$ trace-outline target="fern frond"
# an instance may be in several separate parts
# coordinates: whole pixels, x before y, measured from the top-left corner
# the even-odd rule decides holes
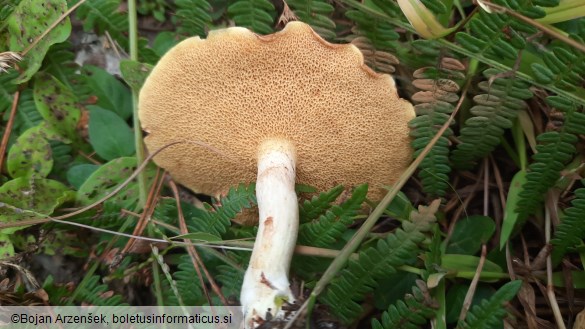
[[[52,45],[43,61],[43,71],[44,71],[52,75],[71,90],[72,90],[79,100],[86,100],[91,95],[92,91],[87,82],[86,76],[78,73],[79,65],[74,62],[75,56],[70,41]]]
[[[160,57],[153,48],[150,47],[148,38],[143,37],[139,37],[137,41],[138,51],[139,53],[138,62],[154,65],[159,61]]]
[[[208,303],[201,287],[197,272],[194,267],[191,257],[188,255],[182,255],[179,259],[178,269],[172,275],[182,303],[185,305],[204,305]],[[166,305],[180,306],[180,302],[172,289],[164,289],[163,294]],[[171,286],[167,281],[167,285]]]
[[[439,68],[425,67],[415,71],[413,75],[416,79],[412,84],[421,90],[412,96],[412,100],[416,103],[415,110],[417,117],[410,121],[409,125],[412,129],[411,134],[413,138],[414,158],[420,153],[447,120],[454,109],[454,104],[458,99],[459,84],[452,78],[462,78],[464,66],[456,60],[451,58],[444,58]],[[448,176],[451,170],[449,159],[449,138],[453,133],[451,129],[447,129],[420,165],[419,177],[423,186],[423,190],[431,196],[443,196],[448,188]]]
[[[585,81],[585,54],[582,52],[566,44],[557,42],[553,42],[549,50],[540,55],[543,60],[543,64],[537,63],[532,63],[531,68],[537,82],[547,85],[553,85],[561,89],[569,91],[574,91],[577,86],[581,86]],[[585,35],[576,35],[572,34],[571,38],[582,44],[584,40]]]
[[[404,297],[404,301],[400,300],[395,304],[390,306],[382,315],[380,321],[376,319],[372,320],[372,329],[384,329],[405,328],[410,329],[421,328],[429,322],[427,321],[435,316],[434,306],[430,301],[426,299],[424,293],[417,287],[412,287],[412,294],[408,294]]]
[[[12,103],[14,92],[16,91],[17,85],[11,82],[18,77],[18,71],[12,70],[6,73],[0,73],[0,113],[4,113],[8,109],[9,109]]]
[[[17,137],[25,131],[42,123],[43,122],[43,118],[37,108],[34,100],[33,93],[31,89],[25,89],[20,95],[18,106],[14,123],[12,136]]]
[[[7,18],[11,15],[20,2],[20,0],[4,0],[0,2],[0,22],[5,22]],[[0,23],[0,30],[1,32],[4,26],[5,25],[1,24]]]
[[[83,213],[72,218],[76,222],[104,229],[119,229],[127,219],[122,213],[123,206],[118,201],[106,200],[98,210],[91,209]],[[60,227],[61,225],[66,230],[71,227],[63,224],[54,224]],[[133,229],[133,224],[132,227],[127,229],[126,233],[131,233]]]
[[[445,14],[447,13],[447,9],[443,1],[435,0],[421,0],[421,1],[424,5],[424,6],[434,13],[438,15]]]
[[[372,0],[372,2],[376,7],[376,9],[379,9],[389,16],[393,18],[399,18],[402,20],[406,21],[406,19],[396,1],[378,0]]]
[[[197,35],[201,37],[204,37],[212,23],[212,19],[210,13],[213,7],[205,0],[176,0],[175,3],[176,8],[175,17],[177,21],[177,32],[189,36]]]
[[[58,141],[49,141],[50,146],[52,151],[53,163],[52,174],[57,176],[64,180],[66,179],[66,175],[68,168],[72,165],[73,158],[71,154],[73,150],[71,146]]]
[[[207,211],[202,214],[202,219],[216,230],[222,234],[226,232],[226,228],[231,225],[231,221],[235,218],[237,214],[241,212],[245,209],[248,209],[257,204],[255,190],[255,182],[247,185],[243,184],[239,184],[237,188],[230,188],[226,196],[221,197],[217,207],[213,207],[207,204],[204,204]]]
[[[537,153],[533,155],[534,162],[530,164],[523,189],[519,196],[517,211],[522,214],[530,214],[535,210],[544,198],[546,191],[553,186],[558,179],[563,168],[574,156],[577,150],[575,145],[578,140],[577,134],[585,134],[585,113],[582,113],[582,107],[570,101],[558,96],[550,96],[546,100],[549,105],[562,112],[564,116],[564,124],[556,131],[548,131],[537,136],[537,140],[540,144],[536,148]]]
[[[353,222],[355,217],[360,210],[362,204],[365,200],[367,193],[367,185],[361,185],[354,190],[351,197],[340,205],[335,205],[331,204],[344,189],[340,186],[336,187],[326,193],[322,193],[319,198],[315,198],[311,201],[311,205],[317,203],[319,207],[311,209],[313,215],[317,216],[320,214],[318,218],[306,223],[300,225],[299,231],[298,244],[312,246],[329,248],[335,245]],[[293,266],[295,273],[304,279],[309,280],[326,268],[329,262],[317,257],[299,256],[293,258]],[[307,219],[301,217],[304,223]],[[320,213],[315,212],[320,209]]]
[[[473,306],[469,313],[468,313],[464,322],[459,322],[457,328],[466,329],[491,329],[502,328],[502,320],[508,314],[503,305],[513,299],[520,289],[522,284],[521,279],[504,284],[489,300],[482,300],[480,304]]]
[[[344,189],[343,186],[339,185],[326,192],[321,192],[318,196],[314,196],[311,200],[305,200],[299,208],[299,217],[301,223],[308,222],[316,219],[326,211],[332,207],[332,203],[340,196]]]
[[[350,198],[339,206],[335,205],[317,220],[300,226],[299,231],[298,244],[320,247],[326,247],[331,245],[337,241],[345,231],[349,225],[353,223],[353,220],[359,210],[366,197],[368,186],[365,184],[356,188],[353,192]]]
[[[76,11],[77,18],[83,23],[84,32],[93,31],[100,36],[107,31],[112,37],[122,45],[126,46],[128,42],[126,37],[124,34],[128,28],[128,24],[127,15],[119,11],[121,0],[91,0],[83,3]]]
[[[399,61],[393,54],[396,47],[396,40],[400,37],[395,31],[394,26],[382,20],[373,18],[369,15],[360,11],[354,10],[346,11],[346,16],[352,20],[357,25],[351,30],[355,35],[351,43],[360,49],[364,57],[366,64],[371,68],[377,71],[385,73],[393,73],[395,70],[394,65],[398,65]]]
[[[85,284],[80,284],[74,293],[75,299],[69,301],[71,305],[80,304],[82,303],[99,306],[116,306],[129,305],[123,301],[123,297],[119,295],[107,293],[109,291],[109,287],[105,284],[100,284],[101,279],[99,275],[92,275],[87,281],[83,280]]]
[[[531,98],[532,94],[527,83],[518,80],[514,77],[496,78],[490,86],[488,80],[499,73],[493,69],[487,69],[484,74],[488,81],[483,81],[479,83],[479,88],[487,93],[475,96],[474,100],[477,104],[469,110],[474,116],[466,120],[461,130],[460,143],[452,154],[452,160],[455,166],[461,169],[469,169],[480,159],[488,155],[499,143],[506,129],[512,128],[513,121],[517,116],[519,111],[526,107],[524,100]]]
[[[249,262],[250,254],[249,252],[230,252],[225,254],[240,266],[236,267],[228,265],[221,265],[217,266],[218,273],[215,277],[222,285],[222,292],[227,296],[239,296],[242,285],[245,272],[245,268]]]
[[[231,226],[231,220],[235,218],[238,213],[256,204],[255,189],[255,184],[241,184],[236,188],[231,187],[226,196],[223,196],[216,207],[204,203],[205,209],[200,209],[191,204],[185,202],[181,202],[181,206],[189,232],[203,232],[212,234],[218,237],[222,237],[226,232],[227,228]],[[169,223],[176,223],[178,216],[175,199],[163,199],[157,206],[154,213],[154,217]]]
[[[565,210],[565,214],[560,224],[556,226],[555,232],[551,242],[554,246],[553,251],[553,257],[556,259],[563,257],[567,250],[580,244],[583,239],[585,239],[585,225],[583,225],[583,216],[585,213],[585,188],[581,188],[576,190],[575,191],[575,199],[570,203],[573,205]],[[585,180],[581,182],[585,184]]]
[[[526,47],[526,37],[539,32],[534,26],[506,14],[488,13],[482,10],[472,18],[467,26],[469,27],[469,32],[460,32],[456,34],[456,41],[462,46],[468,50],[475,53],[480,53],[491,59],[501,62],[502,59],[515,60],[518,56],[518,51]],[[555,6],[558,5],[558,0],[536,0],[534,1],[526,0],[516,1],[499,2],[500,5],[505,5],[514,11],[533,19],[541,18],[546,15],[543,7]]]
[[[246,27],[259,34],[269,34],[273,32],[273,27],[276,11],[273,4],[267,0],[237,0],[228,7],[228,13],[238,26]]]
[[[404,221],[401,229],[399,229],[384,240],[379,240],[375,248],[369,248],[359,253],[359,257],[357,261],[350,260],[347,268],[342,271],[338,277],[332,280],[326,291],[319,298],[322,302],[330,306],[330,311],[340,318],[344,323],[349,323],[362,313],[362,307],[356,302],[363,300],[365,294],[371,292],[377,285],[376,280],[383,278],[386,274],[396,273],[396,267],[412,262],[419,251],[418,245],[425,239],[425,235],[416,229],[415,223]]]
[[[334,21],[329,18],[334,10],[334,7],[326,1],[322,0],[288,0],[287,2],[299,20],[308,24],[322,37],[330,40],[336,38]]]
[[[206,211],[186,202],[181,202],[181,207],[189,232],[204,232],[212,234],[218,237],[220,237],[223,232],[221,228],[217,229],[213,223],[209,221],[207,216],[205,215]],[[154,212],[153,217],[164,222],[173,224],[177,223],[178,217],[176,202],[174,199],[165,198],[160,201]],[[174,232],[170,232],[167,234],[175,234]]]
[[[489,58],[500,61],[503,59],[514,60],[518,57],[518,51],[525,48],[526,44],[525,38],[521,33],[533,34],[537,32],[536,28],[526,23],[518,21],[511,16],[503,14],[489,13],[482,10],[471,19],[468,25],[471,31],[467,32],[458,32],[456,35],[456,41],[470,51],[483,54]],[[522,1],[522,5],[518,2],[514,2],[512,9],[521,13],[531,9],[536,11],[529,17],[536,18],[543,17],[545,14],[541,8],[527,4],[526,1]]]

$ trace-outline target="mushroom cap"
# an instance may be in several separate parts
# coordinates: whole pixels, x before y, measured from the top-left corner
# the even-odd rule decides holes
[[[287,139],[295,146],[297,160],[297,183],[311,185],[322,191],[342,183],[347,187],[370,183],[369,197],[376,201],[384,195],[382,187],[393,184],[412,159],[408,123],[415,115],[412,105],[398,96],[393,77],[376,73],[365,65],[360,51],[353,45],[331,44],[321,38],[306,23],[290,22],[282,31],[262,37],[245,28],[235,27],[212,31],[205,40],[195,37],[184,40],[165,54],[147,78],[139,95],[139,116],[143,129],[149,134],[145,138],[146,147],[152,152],[172,142],[181,141],[193,142],[171,146],[156,156],[153,160],[172,175],[174,179],[195,192],[215,196],[227,193],[230,186],[256,180],[258,147],[268,139]]]

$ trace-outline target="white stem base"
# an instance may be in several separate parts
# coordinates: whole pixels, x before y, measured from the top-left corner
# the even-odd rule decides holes
[[[245,328],[254,328],[266,320],[282,318],[284,314],[281,307],[285,301],[291,303],[295,300],[289,286],[288,274],[291,260],[296,242],[298,229],[298,203],[295,188],[295,168],[296,158],[294,147],[288,141],[272,139],[263,143],[259,148],[258,161],[258,174],[256,188],[256,193],[259,210],[259,227],[250,262],[244,278],[240,299],[243,307]]]

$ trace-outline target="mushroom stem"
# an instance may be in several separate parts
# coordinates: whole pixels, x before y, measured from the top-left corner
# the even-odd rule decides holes
[[[245,324],[245,328],[254,328],[266,320],[280,318],[284,316],[281,306],[286,301],[290,303],[295,302],[289,286],[288,274],[291,260],[296,242],[298,227],[298,206],[295,188],[295,172],[296,156],[294,147],[289,141],[280,139],[270,139],[260,145],[258,155],[258,173],[256,187],[256,193],[259,212],[259,228],[248,268],[245,275],[240,298],[243,308]]]

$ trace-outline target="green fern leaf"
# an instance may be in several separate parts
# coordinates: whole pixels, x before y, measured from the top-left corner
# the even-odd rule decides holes
[[[521,33],[533,34],[537,32],[534,27],[526,23],[517,20],[511,16],[502,14],[489,13],[481,11],[471,19],[468,25],[470,29],[469,33],[465,32],[460,32],[456,34],[456,40],[463,46],[470,51],[484,54],[486,57],[500,61],[503,59],[514,60],[518,57],[518,51],[526,47],[525,37]],[[529,13],[535,18],[543,17],[545,14],[543,10],[534,6],[528,2],[512,2],[512,10]]]
[[[225,296],[230,296],[234,297],[239,298],[240,291],[242,286],[245,272],[241,268],[239,269],[233,267],[228,265],[218,265],[217,268],[218,273],[215,277],[222,285],[222,291]]]
[[[259,34],[269,34],[273,32],[273,26],[276,13],[274,6],[269,0],[239,0],[228,6],[228,13],[236,23],[239,26],[246,27]]]
[[[5,26],[6,19],[12,14],[20,2],[20,0],[3,0],[1,1],[0,2],[0,31],[2,31]]]
[[[69,300],[69,304],[72,305],[81,304],[81,303],[99,306],[119,306],[128,305],[124,300],[122,296],[115,294],[111,295],[107,294],[108,297],[103,297],[105,293],[110,289],[106,284],[100,284],[101,279],[99,275],[93,275],[88,279],[84,279],[81,284],[79,284],[72,296],[75,296],[75,300]]]
[[[304,217],[307,213],[301,214],[301,222],[306,222],[300,226],[299,231],[298,244],[319,247],[330,247],[335,245],[346,231],[349,225],[353,223],[355,217],[360,210],[362,204],[365,200],[367,192],[367,185],[364,184],[356,188],[353,192],[351,197],[340,205],[333,205],[331,204],[344,189],[340,186],[334,188],[328,192],[320,194],[318,198],[313,198],[310,203],[307,201],[304,206],[310,205],[310,217],[317,216],[319,217],[310,221]],[[321,258],[315,257],[298,256],[293,258],[293,267],[296,274],[306,280],[310,280],[325,269],[328,263]]]
[[[346,12],[346,16],[354,22],[356,26],[351,30],[355,35],[351,43],[359,48],[364,56],[364,60],[369,67],[377,71],[385,73],[394,73],[394,65],[399,63],[398,59],[393,55],[397,47],[396,40],[400,37],[395,31],[395,27],[389,23],[385,21],[377,19],[372,19],[371,15],[357,10],[351,10]]]
[[[220,228],[219,231],[212,222],[208,221],[208,217],[205,215],[206,211],[198,208],[191,204],[185,202],[181,202],[181,207],[189,232],[202,232],[209,233],[220,238],[223,231]],[[178,218],[176,202],[174,199],[163,199],[158,204],[154,212],[154,217],[166,223],[176,223]],[[177,234],[174,232],[168,232],[167,234],[172,235]]]
[[[299,208],[299,217],[301,223],[309,222],[316,219],[326,211],[332,207],[332,203],[340,196],[344,189],[343,186],[339,185],[328,191],[320,193],[318,196],[314,196],[311,200],[305,200]]]
[[[534,4],[543,7],[554,7],[559,5],[559,1],[561,0],[537,0],[533,1]]]
[[[506,129],[512,128],[513,120],[518,116],[518,111],[526,107],[524,100],[532,97],[527,84],[512,77],[510,78],[496,78],[490,86],[488,81],[479,82],[479,86],[486,94],[476,95],[473,100],[478,104],[469,110],[474,116],[466,120],[461,130],[460,143],[452,155],[452,160],[456,167],[463,169],[469,169],[480,159],[492,152],[499,143]],[[495,70],[489,69],[484,72],[484,76],[488,79],[499,73]]]
[[[442,126],[449,118],[454,109],[454,104],[458,99],[459,85],[464,79],[463,71],[466,67],[456,59],[448,56],[435,41],[420,40],[412,44],[417,54],[416,59],[409,62],[425,65],[413,73],[414,78],[413,85],[420,90],[411,97],[415,105],[415,111],[418,116],[409,122],[413,139],[411,144],[415,151],[414,157],[418,156]],[[432,197],[442,196],[446,193],[451,167],[449,161],[449,147],[450,143],[448,139],[453,133],[452,129],[447,129],[420,165],[418,175],[423,186],[423,190]],[[441,60],[437,64],[437,59]]]
[[[412,287],[412,294],[408,294],[404,297],[404,301],[400,300],[395,304],[390,306],[381,316],[381,322],[376,319],[372,320],[372,328],[376,329],[413,328],[423,328],[426,323],[435,316],[435,311],[432,304],[426,300],[422,291],[417,287]]]
[[[53,163],[52,173],[58,177],[64,180],[66,179],[66,173],[68,169],[73,161],[72,152],[72,148],[71,146],[58,141],[53,141],[53,140],[49,142],[52,151]]]
[[[389,16],[393,18],[399,18],[404,21],[406,21],[406,19],[396,1],[378,0],[372,0],[372,2],[375,6],[375,9],[379,10],[383,12]]]
[[[43,122],[43,118],[37,109],[33,96],[33,93],[31,89],[25,89],[20,95],[19,101],[13,128],[13,133],[10,135],[15,139],[25,131],[40,124]]]
[[[72,220],[82,224],[90,225],[94,227],[105,229],[119,229],[127,219],[127,218],[121,215],[123,207],[119,202],[110,200],[108,200],[103,203],[101,208],[97,210],[92,209],[85,212],[72,218]],[[132,227],[127,229],[126,233],[132,233],[133,225],[131,225]],[[63,226],[63,229],[70,229],[70,226]],[[62,224],[55,224],[58,226]]]
[[[0,73],[0,113],[4,113],[8,109],[11,107],[13,99],[14,92],[16,91],[17,85],[11,82],[18,77],[18,72],[15,70],[11,70],[7,73]]]
[[[232,296],[239,297],[240,292],[243,282],[245,272],[245,268],[249,262],[250,254],[249,252],[239,252],[229,251],[225,254],[239,266],[223,265],[217,265],[218,274],[214,277],[222,284],[222,292],[227,296]]]
[[[235,218],[238,213],[256,204],[255,191],[255,184],[241,184],[236,188],[231,188],[226,196],[221,198],[220,206],[214,207],[208,204],[204,204],[205,209],[200,209],[191,204],[185,202],[181,202],[181,206],[189,232],[205,232],[220,237],[225,234],[227,229],[231,224],[231,220]],[[155,217],[168,223],[175,223],[178,217],[176,202],[174,199],[163,199],[157,206],[154,213]]]
[[[90,0],[83,3],[76,11],[77,18],[83,22],[83,27],[86,32],[92,31],[99,35],[103,34],[107,31],[111,36],[123,46],[127,46],[128,41],[124,33],[127,32],[128,24],[127,15],[118,10],[122,1],[118,0]]]
[[[85,100],[88,99],[92,92],[87,82],[86,76],[78,73],[79,65],[74,62],[75,56],[72,50],[72,46],[70,42],[63,42],[52,46],[49,50],[43,62],[43,71],[48,73],[55,77],[69,89],[73,91],[76,97],[81,100]]]
[[[223,234],[231,224],[231,220],[235,218],[237,214],[257,204],[255,192],[255,183],[248,184],[250,185],[241,184],[236,188],[231,187],[226,196],[221,198],[219,202],[220,206],[215,208],[207,204],[205,206],[207,211],[202,214],[202,218],[210,227],[213,226],[215,230]]]
[[[581,85],[585,82],[584,78],[585,74],[585,54],[565,44],[558,43],[554,43],[555,46],[551,47],[551,50],[541,54],[545,65],[538,63],[532,63],[531,68],[537,81],[543,84],[552,84],[562,89],[569,91],[574,91],[576,87]],[[570,36],[577,42],[583,43],[583,39],[577,35]]]
[[[295,15],[302,21],[308,24],[322,37],[326,39],[334,39],[336,36],[335,31],[335,23],[329,18],[334,10],[334,7],[326,1],[320,0],[288,0],[287,3],[292,9]]]
[[[52,275],[49,275],[43,283],[43,288],[49,297],[49,302],[53,305],[65,305],[67,300],[67,299],[71,297],[71,291],[64,285],[56,284]]]
[[[545,84],[549,84],[553,82],[554,80],[554,74],[550,69],[543,65],[539,63],[532,63],[531,66],[532,71],[535,79],[538,83]]]
[[[316,197],[310,201],[306,201],[304,206],[308,208],[309,212],[301,214],[301,222],[305,222],[299,228],[298,244],[318,247],[335,248],[336,244],[347,230],[348,226],[352,224],[364,201],[369,187],[365,184],[356,188],[353,192],[350,198],[339,205],[333,205],[332,203],[343,191],[343,186],[338,186],[325,193],[321,193],[318,198]],[[311,280],[319,273],[325,270],[328,265],[327,261],[317,257],[298,256],[293,258],[292,266],[295,270],[295,273],[306,280]]]
[[[517,211],[522,214],[528,214],[533,212],[542,201],[547,190],[553,186],[560,176],[561,171],[564,167],[573,157],[577,151],[575,145],[578,140],[577,134],[585,134],[585,114],[579,111],[580,107],[570,101],[557,96],[551,96],[546,99],[549,105],[553,106],[564,114],[564,122],[558,131],[551,131],[540,134],[536,139],[540,144],[536,146],[537,153],[533,155],[534,162],[530,164],[523,190],[519,195]]]
[[[416,225],[408,221],[404,221],[401,229],[399,229],[384,240],[379,240],[375,248],[369,248],[359,253],[359,257],[357,261],[350,260],[347,268],[342,271],[338,277],[332,280],[326,291],[319,298],[322,302],[330,306],[330,311],[341,319],[344,323],[349,323],[357,317],[362,311],[361,306],[356,302],[363,299],[364,295],[372,291],[377,285],[376,280],[383,278],[388,274],[396,272],[396,267],[412,262],[419,251],[418,244],[425,240],[425,235],[416,229]]]
[[[447,13],[447,9],[445,5],[442,1],[436,0],[421,0],[425,7],[432,11],[434,13],[439,15]]]
[[[464,322],[459,322],[458,327],[456,328],[467,329],[491,329],[502,328],[502,320],[508,314],[503,305],[516,296],[522,284],[521,279],[504,284],[489,300],[484,300],[478,305],[473,306],[469,313],[468,313]]]
[[[198,35],[196,36],[204,37],[212,23],[212,19],[210,15],[212,8],[210,4],[205,0],[176,0],[175,3],[176,7],[175,18],[177,21],[177,32],[189,36]]]
[[[317,220],[312,222],[301,225],[299,229],[299,233],[298,244],[307,245],[319,247],[326,247],[335,243],[345,231],[349,225],[353,223],[353,220],[359,210],[366,197],[368,186],[365,184],[356,188],[349,199],[338,206],[333,206]]]
[[[207,304],[207,300],[201,288],[200,281],[197,272],[189,255],[182,255],[179,259],[178,270],[173,273],[172,276],[175,282],[178,291],[180,295],[181,302],[185,305],[203,305]],[[164,289],[163,294],[166,305],[180,306],[180,302],[177,297],[171,289]]]
[[[572,248],[580,244],[585,237],[585,225],[583,225],[583,216],[585,213],[585,188],[581,188],[576,190],[575,191],[575,199],[571,201],[572,206],[565,210],[565,214],[560,224],[556,226],[554,236],[551,242],[554,246],[553,251],[553,258],[558,260],[564,256],[568,249]],[[581,182],[585,184],[585,180]]]

